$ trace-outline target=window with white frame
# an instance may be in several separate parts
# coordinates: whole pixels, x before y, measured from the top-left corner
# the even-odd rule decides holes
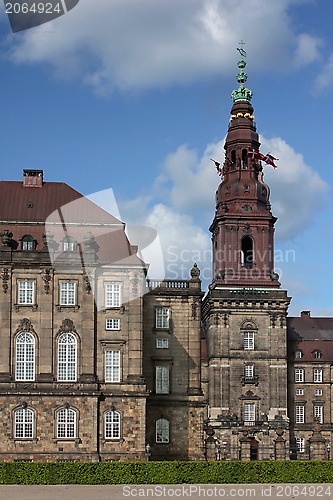
[[[156,431],[156,443],[169,443],[170,438],[169,431],[169,420],[168,420],[164,418],[161,418],[157,420],[156,421],[155,427]]]
[[[63,251],[66,252],[75,252],[76,250],[77,244],[75,240],[73,238],[68,236],[63,241]]]
[[[34,305],[35,301],[35,282],[36,281],[27,279],[25,280],[18,280],[18,304],[23,305]]]
[[[120,365],[121,355],[120,350],[105,350],[105,382],[110,383],[116,383],[120,382]]]
[[[304,369],[295,369],[295,373],[294,371],[295,377],[295,382],[301,383],[304,382]]]
[[[322,396],[323,394],[323,390],[321,389],[315,389],[315,393],[314,391],[315,396]]]
[[[14,413],[14,439],[32,439],[34,436],[34,414],[33,410],[26,408],[18,408]]]
[[[169,346],[169,340],[166,338],[157,338],[156,341],[156,348],[161,349],[167,349]]]
[[[105,439],[120,439],[121,435],[121,416],[119,412],[113,410],[109,410],[104,413],[104,433]]]
[[[67,332],[60,335],[58,339],[58,363],[57,378],[59,382],[69,382],[77,380],[77,340],[75,335],[71,332]]]
[[[254,376],[254,365],[252,364],[246,364],[244,367],[244,374],[245,378],[253,378]]]
[[[120,307],[121,303],[121,284],[119,283],[106,283],[105,286],[105,307],[110,308],[115,307],[113,308],[117,308]]]
[[[23,237],[21,241],[21,249],[24,251],[32,251],[36,249],[36,243],[35,239],[31,236],[29,235],[27,235]]]
[[[67,306],[72,306],[76,305],[77,301],[77,283],[72,281],[66,282],[61,281],[59,284],[59,301],[60,305]]]
[[[304,395],[304,390],[302,389],[296,389],[296,395]]]
[[[323,380],[323,370],[321,369],[314,369],[313,372],[313,381],[316,383],[321,383]]]
[[[245,332],[244,333],[244,339],[243,346],[245,350],[253,350],[254,348],[254,332],[252,331],[247,331]]]
[[[35,339],[32,333],[26,332],[22,332],[17,335],[15,345],[15,381],[35,381]]]
[[[254,422],[255,420],[255,404],[253,403],[245,403],[244,406],[244,421],[247,422]]]
[[[62,408],[57,411],[56,416],[56,437],[60,439],[69,439],[77,437],[77,416],[76,411],[70,408]]]
[[[106,330],[120,330],[120,319],[110,318],[108,319],[106,319]]]
[[[317,359],[320,359],[322,356],[322,352],[319,350],[314,350],[313,353],[313,357]]]
[[[169,308],[164,307],[160,307],[155,309],[155,324],[156,328],[164,329],[168,329],[170,324],[170,312]]]
[[[169,366],[167,365],[159,365],[155,366],[155,385],[156,393],[159,394],[169,394],[170,390],[169,371]]]
[[[305,451],[305,438],[301,437],[296,437],[296,445],[297,453],[304,453]]]
[[[295,419],[296,423],[304,423],[305,421],[305,409],[304,405],[296,405],[295,410]]]
[[[303,352],[300,350],[296,350],[295,353],[295,358],[297,359],[301,359],[303,356]]]
[[[323,422],[323,406],[321,405],[314,405],[314,418],[322,424]]]

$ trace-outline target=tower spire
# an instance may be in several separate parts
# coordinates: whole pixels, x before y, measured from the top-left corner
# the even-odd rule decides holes
[[[241,56],[238,66],[239,70],[237,77],[239,87],[232,92],[233,105],[225,145],[225,160],[222,171],[222,181],[218,188],[216,195],[216,207],[215,216],[210,229],[213,234],[213,275],[220,286],[257,287],[271,287],[276,288],[280,286],[277,275],[274,271],[274,226],[276,219],[272,214],[269,198],[269,187],[263,182],[263,169],[258,155],[260,146],[259,138],[254,120],[253,107],[251,103],[252,91],[245,87],[247,76],[244,71],[246,54],[242,41],[238,50]]]
[[[231,96],[234,103],[238,101],[245,101],[250,102],[253,94],[251,90],[246,88],[245,84],[247,80],[247,75],[244,71],[246,64],[246,60],[247,54],[243,47],[244,43],[241,39],[240,45],[241,46],[237,48],[242,58],[238,61],[238,65],[239,71],[236,78],[239,84],[238,88],[233,90]]]

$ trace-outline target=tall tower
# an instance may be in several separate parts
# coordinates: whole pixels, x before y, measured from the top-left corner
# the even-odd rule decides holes
[[[269,199],[270,190],[263,180],[263,158],[273,163],[272,158],[259,153],[260,146],[251,103],[252,91],[245,87],[247,76],[244,71],[246,64],[246,52],[239,47],[241,58],[238,63],[239,72],[237,78],[239,85],[232,93],[233,104],[225,147],[225,160],[221,174],[221,181],[216,194],[216,207],[214,219],[211,225],[213,252],[213,272],[214,278],[203,304],[203,314],[208,353],[209,407],[206,428],[208,433],[207,453],[215,454],[208,448],[215,445],[217,456],[235,459],[285,459],[288,455],[289,438],[287,410],[287,338],[286,322],[287,310],[290,300],[286,292],[280,289],[279,277],[274,271],[274,225],[277,219],[272,215]]]

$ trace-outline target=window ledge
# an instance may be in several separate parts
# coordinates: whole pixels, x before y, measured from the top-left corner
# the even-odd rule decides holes
[[[29,308],[34,311],[36,311],[38,307],[38,305],[36,304],[14,304],[15,311],[18,312],[19,312],[21,308],[25,309]]]
[[[76,437],[74,438],[54,438],[54,441],[58,443],[59,442],[76,442],[74,443],[78,444],[82,443],[81,439]]]
[[[125,310],[125,307],[123,306],[120,306],[116,307],[103,307],[102,310],[105,314],[108,312],[120,311],[119,312],[120,314],[124,314]]]
[[[77,311],[80,309],[80,306],[76,304],[77,305],[67,305],[57,304],[56,307],[59,312],[61,312],[63,310],[71,310],[76,312]]]

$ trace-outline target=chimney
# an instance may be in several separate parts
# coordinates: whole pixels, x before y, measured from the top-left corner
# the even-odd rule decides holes
[[[23,186],[26,187],[36,187],[38,188],[43,186],[43,170],[34,170],[24,169],[23,172],[24,177],[23,180]]]
[[[311,317],[310,312],[311,311],[301,311],[301,317],[309,317],[309,318]]]

